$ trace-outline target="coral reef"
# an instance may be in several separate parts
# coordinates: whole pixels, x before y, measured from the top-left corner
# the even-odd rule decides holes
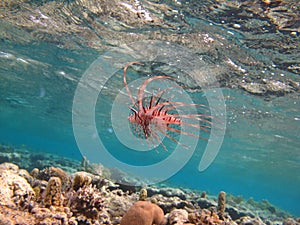
[[[221,191],[218,196],[218,211],[220,215],[224,215],[225,211],[226,201],[226,193],[223,191]]]
[[[48,225],[52,224],[63,225],[87,225],[110,224],[133,225],[191,224],[210,225],[215,224],[224,225],[247,225],[251,224],[256,225],[274,224],[299,225],[299,221],[279,210],[266,201],[256,202],[252,199],[245,201],[238,197],[228,196],[227,202],[225,198],[225,192],[220,192],[218,199],[206,194],[204,199],[201,193],[181,190],[177,188],[159,188],[154,186],[143,188],[138,192],[132,192],[133,188],[128,191],[128,187],[117,184],[100,176],[82,171],[73,173],[69,175],[62,169],[51,167],[41,169],[34,169],[30,173],[14,164],[10,163],[2,163],[0,167],[0,224],[11,225],[19,224],[34,225]]]
[[[299,225],[300,221],[300,220],[299,218],[296,222],[293,218],[287,218],[283,223],[283,225]]]
[[[27,180],[18,174],[19,170],[18,166],[10,163],[4,163],[0,165],[0,200],[1,206],[5,206],[13,208],[27,209],[31,208],[32,202],[35,197],[35,193],[30,185]]]
[[[147,193],[147,189],[143,188],[142,188],[140,192],[139,199],[141,201],[143,201],[147,199],[148,194]]]
[[[33,177],[39,173],[39,170],[43,170],[43,169],[51,167],[54,165],[58,168],[62,169],[65,173],[70,174],[77,172],[81,167],[77,160],[72,159],[43,152],[42,153],[38,152],[30,151],[23,146],[23,147],[18,148],[7,145],[0,145],[0,163],[8,162],[20,165],[22,165],[22,168],[37,174],[32,174]]]
[[[207,209],[203,209],[195,212],[188,215],[189,219],[190,222],[194,224],[202,224],[200,225],[208,224],[206,225],[215,224],[220,224],[227,223],[231,224],[233,222],[228,219],[228,221],[222,220],[219,217],[216,212],[211,211]]]
[[[206,191],[202,192],[200,197],[202,198],[206,198],[207,196],[206,192],[204,192]]]
[[[165,223],[164,213],[162,209],[158,206],[157,205],[150,202],[144,201],[136,201],[132,206],[125,214],[122,219],[120,225],[150,225],[154,224],[159,225],[164,225]]]
[[[81,214],[88,218],[95,219],[99,219],[99,215],[104,207],[104,201],[100,191],[95,187],[91,185],[87,185],[83,187],[78,189],[71,197],[70,202],[70,207],[72,211],[77,216]]]
[[[45,193],[44,200],[44,204],[46,207],[55,206],[61,206],[63,201],[62,190],[62,186],[61,179],[58,177],[51,177],[48,182],[47,187]]]
[[[73,186],[72,186],[75,191],[79,190],[78,189],[88,185],[91,184],[92,180],[93,179],[84,172],[77,172],[75,175],[75,176],[73,180]]]
[[[188,212],[186,210],[182,209],[175,209],[171,211],[168,216],[168,224],[179,225],[187,223],[189,221],[188,216]]]
[[[69,178],[66,172],[60,168],[51,166],[51,167],[43,169],[44,170],[39,171],[36,178],[42,180],[48,181],[51,177],[56,177],[60,178],[62,185],[62,189],[64,190],[70,188],[71,183]]]

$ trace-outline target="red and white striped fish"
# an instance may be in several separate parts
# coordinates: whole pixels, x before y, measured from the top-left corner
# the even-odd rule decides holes
[[[209,133],[210,123],[211,116],[202,114],[188,114],[184,115],[176,113],[173,113],[175,108],[182,107],[206,107],[202,104],[193,104],[175,101],[163,100],[162,95],[169,90],[177,87],[172,87],[159,91],[155,94],[152,95],[148,104],[143,101],[144,97],[144,93],[148,84],[153,81],[163,79],[176,80],[172,77],[168,76],[154,76],[149,78],[142,83],[138,90],[137,102],[133,97],[129,89],[126,78],[126,74],[128,67],[134,64],[144,65],[140,62],[130,62],[125,65],[123,75],[124,85],[133,105],[130,109],[133,113],[128,118],[129,122],[133,125],[135,134],[140,137],[147,139],[152,136],[157,141],[167,150],[166,146],[162,142],[159,136],[159,132],[178,144],[188,149],[188,146],[182,144],[169,134],[172,132],[190,136],[197,138],[204,139],[203,137],[178,129],[170,125],[183,125],[196,128]],[[198,121],[206,123],[206,126],[200,126]]]

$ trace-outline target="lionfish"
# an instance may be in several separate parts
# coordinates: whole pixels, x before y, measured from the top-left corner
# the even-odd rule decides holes
[[[138,90],[137,102],[133,97],[127,83],[126,74],[128,67],[134,64],[145,65],[140,62],[130,62],[125,65],[123,75],[124,86],[125,86],[127,93],[133,105],[129,109],[133,112],[129,115],[128,119],[132,126],[135,127],[134,131],[136,136],[147,139],[152,136],[158,143],[162,145],[165,150],[167,150],[167,148],[160,138],[159,133],[165,136],[174,142],[186,148],[189,147],[181,143],[174,138],[171,133],[186,135],[201,139],[206,139],[198,135],[176,128],[183,125],[199,129],[208,133],[211,123],[211,116],[203,114],[181,114],[173,111],[178,107],[206,107],[202,104],[194,104],[176,101],[165,100],[161,97],[165,92],[175,87],[166,88],[157,92],[156,94],[152,94],[148,103],[144,101],[144,93],[149,83],[158,80],[176,80],[173,77],[164,75],[159,75],[148,78],[141,84]],[[203,122],[205,125],[200,126],[199,122]],[[177,125],[175,127],[171,125]]]

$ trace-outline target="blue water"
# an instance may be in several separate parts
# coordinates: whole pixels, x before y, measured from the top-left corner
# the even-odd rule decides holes
[[[275,97],[267,101],[260,96],[251,95],[239,89],[222,88],[221,90],[225,98],[227,117],[227,126],[225,136],[219,153],[208,169],[199,173],[198,166],[207,143],[206,141],[199,141],[195,151],[186,165],[165,182],[176,186],[206,191],[210,194],[216,194],[222,190],[235,195],[241,195],[246,199],[252,197],[256,200],[266,199],[273,204],[298,216],[300,215],[300,147],[300,105],[299,98],[292,96]],[[79,149],[74,136],[72,120],[72,110],[74,94],[78,84],[85,71],[102,53],[86,47],[79,50],[69,50],[56,45],[45,42],[21,45],[8,41],[2,41],[0,45],[1,49],[0,92],[0,142],[14,146],[24,145],[33,151],[43,151],[80,160],[82,151],[93,151],[97,154],[96,149]],[[118,159],[136,166],[153,164],[168,157],[175,145],[172,141],[166,140],[169,152],[160,146],[156,150],[145,152],[137,152],[123,145],[116,136],[112,128],[110,112],[114,98],[122,87],[122,78],[120,74],[121,83],[116,78],[108,84],[112,96],[104,93],[98,101],[95,120],[98,134],[110,153]],[[203,93],[189,94],[203,102]],[[95,156],[96,163],[100,156]],[[124,109],[129,109],[124,104]],[[132,77],[137,75],[132,73]]]

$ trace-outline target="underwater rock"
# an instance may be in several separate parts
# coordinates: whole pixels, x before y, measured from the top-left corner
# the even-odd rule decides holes
[[[183,191],[178,188],[162,188],[159,193],[167,197],[178,197],[183,200],[186,200],[186,195]]]
[[[211,199],[204,198],[200,198],[196,200],[196,201],[200,208],[206,208],[215,207],[217,206],[217,202],[215,200]]]
[[[188,212],[186,210],[182,209],[175,209],[171,211],[168,216],[168,222],[169,224],[180,225],[184,224],[189,221],[188,218]]]
[[[24,225],[28,225],[35,224],[36,220],[34,216],[30,213],[26,211],[22,210],[13,209],[5,206],[1,206],[0,209],[0,224],[3,225],[17,225],[15,224]]]
[[[283,211],[271,204],[270,203],[269,201],[265,200],[265,199],[259,202],[255,202],[253,198],[249,198],[246,203],[244,202],[236,207],[237,210],[238,208],[240,212],[243,212],[249,216],[253,217],[257,216],[264,221],[274,221],[278,220],[279,217],[282,222],[285,218],[290,217]]]
[[[288,1],[272,1],[273,5],[267,10],[265,12],[267,16],[273,24],[274,23],[278,28],[278,29],[287,31],[300,32],[299,19],[299,13],[300,3],[296,4]],[[298,12],[294,11],[294,9],[298,9]],[[285,4],[280,4],[282,2]]]
[[[226,208],[226,211],[230,216],[233,220],[236,220],[242,217],[249,216],[254,218],[255,216],[254,214],[248,211],[240,210],[234,207],[230,206]]]
[[[105,192],[105,199],[106,209],[109,215],[110,215],[111,221],[114,224],[119,224],[122,217],[126,212],[133,204],[134,202],[138,201],[139,196],[136,194],[130,194],[126,193],[119,189],[111,191],[109,191]]]
[[[76,218],[75,217],[71,217],[69,220],[69,225],[78,225],[78,222]]]
[[[284,83],[280,81],[269,80],[267,81],[266,82],[266,90],[273,94],[282,95],[286,93],[292,92],[292,88],[287,84]]]
[[[110,173],[110,180],[114,181],[115,185],[113,186],[116,186],[111,188],[113,189],[118,188],[123,190],[125,192],[134,193],[141,189],[141,188],[146,186],[146,184],[140,179],[136,177],[128,175],[127,173],[116,168],[111,168],[109,169]]]
[[[5,215],[1,213],[3,213],[1,209],[0,210],[0,224],[11,225],[12,225],[16,223],[13,223],[9,217],[3,216]]]
[[[243,216],[245,217],[242,217],[235,221],[238,225],[265,225],[265,224],[261,219],[257,218],[253,218],[248,216]]]
[[[162,208],[164,212],[170,212],[173,208],[182,209],[186,207],[192,209],[196,207],[190,202],[186,200],[183,200],[176,196],[172,197],[162,196],[164,195],[158,194],[160,195],[156,195],[152,196],[152,199],[155,199],[156,203]]]
[[[268,80],[263,80],[263,83],[257,83],[253,82],[249,83],[241,83],[240,86],[242,88],[248,92],[253,94],[262,95],[266,95],[264,94],[270,95],[274,95],[281,96],[288,93],[293,92],[293,88],[296,91],[298,91],[288,84],[292,82],[287,82],[287,84],[280,81]]]
[[[298,221],[296,221],[292,218],[286,218],[288,219],[284,220],[283,225],[299,225],[300,223],[300,221],[296,222]]]
[[[6,206],[14,208],[27,209],[32,208],[32,201],[35,197],[35,193],[30,185],[26,179],[18,174],[18,166],[10,163],[4,163],[0,165],[0,201],[2,206]]]
[[[19,169],[18,165],[11,163],[5,162],[1,164],[0,165],[0,169],[1,171],[5,170],[9,170],[12,171],[17,172]]]
[[[148,196],[151,197],[151,196],[160,194],[167,197],[174,197],[176,196],[183,200],[187,199],[186,198],[186,193],[185,193],[181,190],[178,188],[165,188],[149,187],[148,189],[147,187]]]
[[[165,224],[165,220],[163,210],[158,206],[157,205],[150,202],[144,201],[137,201],[132,205],[122,218],[120,224],[121,225],[133,225],[131,224],[139,225],[150,225],[154,224],[159,225],[163,225]]]
[[[0,152],[0,163],[6,162],[10,161],[10,160],[9,156],[5,153]]]
[[[211,211],[207,209],[203,209],[201,210],[196,212],[190,213],[188,215],[189,222],[193,223],[194,224],[224,224],[224,221],[220,219],[219,218],[216,212]],[[228,222],[227,222],[228,224],[230,223]]]
[[[18,173],[22,178],[23,176],[32,187],[33,181],[34,183],[34,178],[30,175],[28,171],[24,169],[20,169]]]
[[[265,86],[263,84],[255,83],[244,83],[240,84],[241,87],[248,92],[254,94],[264,94],[266,91]]]
[[[86,164],[83,160],[82,164],[84,165],[85,164],[84,170],[87,172],[92,174],[98,176],[109,179],[111,175],[110,172],[110,170],[106,168],[101,164],[97,163],[98,164],[94,163],[91,163],[93,164],[86,162]]]
[[[5,161],[19,165],[22,168],[28,171],[38,172],[39,170],[43,170],[48,167],[50,167],[54,165],[66,171],[70,174],[76,172],[80,167],[78,161],[71,159],[43,152],[42,153],[30,151],[23,147],[21,148],[15,148],[11,146],[4,145],[0,145],[0,163],[4,163],[4,161],[1,161],[1,155],[9,159]],[[35,179],[37,174],[31,174]],[[47,180],[49,179],[44,179]]]
[[[64,207],[53,207],[53,206],[49,208],[42,208],[38,206],[34,207],[31,212],[39,222],[38,225],[42,225],[42,224],[46,225],[61,224],[68,224],[69,217],[70,219],[72,215],[72,214],[69,209],[70,208]]]

